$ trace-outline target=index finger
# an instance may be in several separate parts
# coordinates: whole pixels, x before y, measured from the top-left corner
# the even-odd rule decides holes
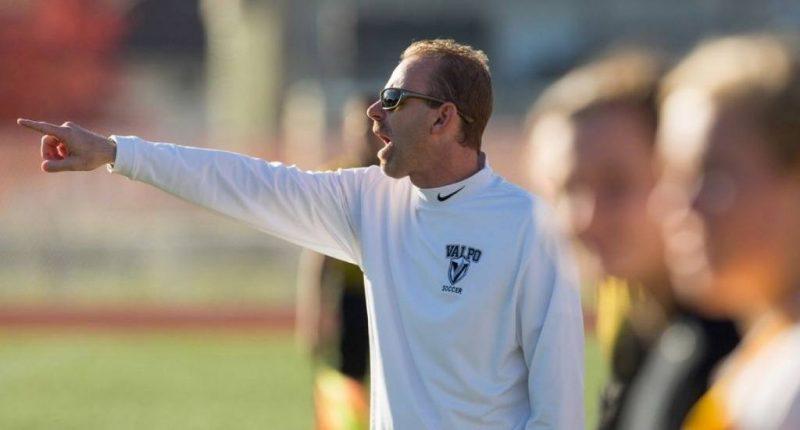
[[[62,139],[63,135],[63,131],[62,127],[49,123],[41,121],[35,121],[21,118],[16,121],[20,125],[34,130],[47,135],[53,135]]]

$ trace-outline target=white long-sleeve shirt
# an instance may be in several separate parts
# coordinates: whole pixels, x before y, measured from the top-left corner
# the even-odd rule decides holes
[[[309,172],[233,153],[147,142],[135,137],[112,136],[117,143],[117,156],[112,171],[157,187],[182,198],[238,219],[260,230],[321,253],[358,264],[364,272],[369,323],[372,429],[422,430],[457,429],[583,429],[583,325],[575,271],[551,225],[550,217],[537,199],[493,173],[488,165],[466,180],[438,188],[420,189],[407,179],[390,179],[377,167],[341,170],[334,172]]]

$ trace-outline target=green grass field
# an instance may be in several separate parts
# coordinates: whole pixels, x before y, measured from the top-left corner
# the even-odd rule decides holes
[[[309,362],[295,349],[291,335],[237,335],[218,332],[85,332],[6,329],[0,332],[0,429],[171,429],[308,429],[312,428],[311,372]],[[605,375],[596,344],[590,341],[587,345],[587,423],[593,429],[597,411],[597,393]]]

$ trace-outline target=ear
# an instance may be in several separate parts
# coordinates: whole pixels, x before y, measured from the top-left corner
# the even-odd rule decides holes
[[[436,115],[435,120],[431,127],[431,134],[441,134],[446,132],[458,123],[457,118],[457,109],[453,103],[449,102],[444,102],[436,111]]]

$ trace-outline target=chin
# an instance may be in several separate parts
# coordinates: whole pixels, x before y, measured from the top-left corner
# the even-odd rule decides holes
[[[628,281],[636,281],[631,279],[634,274],[630,267],[623,262],[620,258],[601,253],[598,257],[603,271],[607,275],[618,278],[624,279]]]

